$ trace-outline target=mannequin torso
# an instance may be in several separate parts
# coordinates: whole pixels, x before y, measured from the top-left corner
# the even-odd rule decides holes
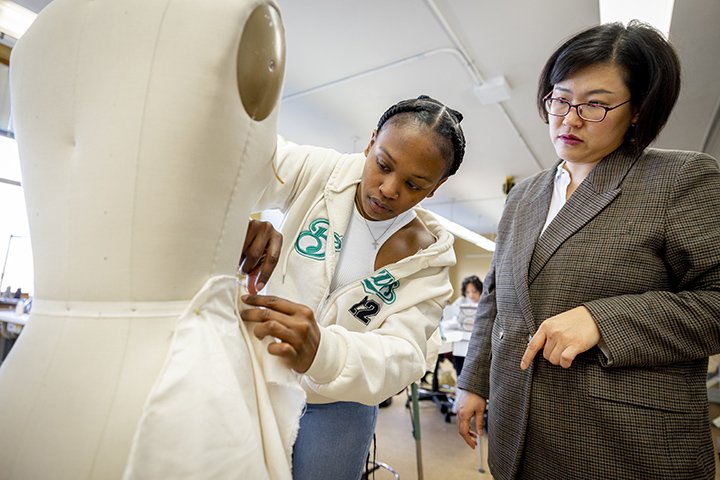
[[[179,314],[210,277],[235,274],[249,214],[260,191],[272,178],[277,109],[284,64],[283,27],[275,6],[267,1],[112,1],[54,0],[13,50],[11,69],[12,102],[33,246],[35,276],[34,307],[29,324],[0,371],[0,425],[0,470],[15,478],[117,478],[122,475],[132,438],[148,394],[166,358]],[[258,40],[267,45],[271,39],[279,43],[266,52],[269,69],[251,68]]]

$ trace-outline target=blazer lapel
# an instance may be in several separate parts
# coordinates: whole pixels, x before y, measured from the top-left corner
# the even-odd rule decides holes
[[[556,172],[556,167],[546,171],[538,183],[532,187],[526,196],[517,207],[512,235],[513,239],[511,256],[513,267],[513,276],[517,296],[522,312],[531,334],[535,333],[535,325],[529,291],[528,271],[538,237],[546,219],[551,199],[554,179]]]
[[[530,263],[528,278],[528,283],[532,283],[544,266],[562,243],[585,225],[617,197],[621,190],[620,185],[637,159],[616,151],[598,163],[588,176],[575,191],[570,198],[537,241]]]

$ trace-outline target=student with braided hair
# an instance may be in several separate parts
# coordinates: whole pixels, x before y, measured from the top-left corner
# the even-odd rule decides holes
[[[453,292],[447,271],[455,262],[452,236],[439,225],[432,215],[417,206],[456,172],[464,156],[465,142],[460,123],[462,115],[430,97],[422,96],[395,104],[382,115],[363,154],[343,154],[319,147],[287,145],[278,149],[278,174],[284,183],[276,182],[269,186],[259,204],[260,209],[279,208],[285,215],[282,231],[284,243],[276,270],[267,287],[267,294],[242,297],[248,307],[241,315],[258,338],[274,337],[267,350],[281,357],[298,375],[307,396],[307,406],[293,451],[293,479],[315,479],[356,480],[361,477],[374,432],[378,404],[421,377],[426,370],[427,343],[437,328],[443,307]]]

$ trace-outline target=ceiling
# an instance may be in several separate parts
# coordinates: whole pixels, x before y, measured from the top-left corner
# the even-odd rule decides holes
[[[462,123],[467,142],[465,160],[458,173],[440,188],[434,197],[423,202],[424,206],[480,234],[494,234],[504,203],[503,185],[509,175],[517,182],[555,164],[556,159],[545,124],[540,120],[534,103],[537,78],[546,58],[565,38],[586,27],[599,23],[598,0],[506,1],[472,0],[368,0],[347,3],[334,0],[278,0],[286,28],[287,66],[279,130],[288,140],[330,147],[347,152],[363,150],[382,111],[399,100],[427,94],[462,112],[465,118]],[[706,151],[720,159],[720,53],[720,2],[716,0],[676,0],[670,35],[683,64],[683,89],[675,110],[655,146]],[[475,87],[502,75],[509,84],[509,100],[484,105],[474,91]],[[20,4],[38,12],[48,0],[18,0]]]

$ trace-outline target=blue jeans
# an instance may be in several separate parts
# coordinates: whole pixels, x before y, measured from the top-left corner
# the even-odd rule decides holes
[[[359,480],[363,474],[374,431],[378,413],[378,407],[352,402],[338,402],[327,404],[307,404],[305,412],[301,418],[298,436],[294,446],[292,460],[293,480]]]

